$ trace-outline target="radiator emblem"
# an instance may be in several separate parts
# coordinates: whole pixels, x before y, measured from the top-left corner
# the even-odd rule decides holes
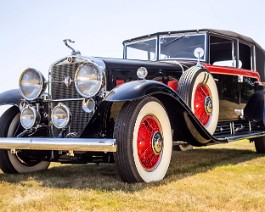
[[[67,88],[68,87],[71,85],[71,84],[73,80],[68,76],[64,79],[64,82]]]
[[[75,58],[73,57],[68,57],[67,60],[69,63],[74,63],[75,62]]]

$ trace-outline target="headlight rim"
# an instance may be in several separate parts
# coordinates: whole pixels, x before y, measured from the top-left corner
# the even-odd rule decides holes
[[[78,93],[83,97],[88,98],[92,98],[98,94],[102,88],[104,84],[104,77],[103,70],[96,64],[92,62],[87,62],[85,63],[84,63],[79,66],[78,67],[75,72],[74,79],[74,81],[75,87]],[[100,78],[100,85],[96,91],[93,95],[87,95],[81,92],[79,88],[78,87],[77,82],[77,78],[78,74],[83,67],[87,65],[91,65],[95,67],[98,71]]]
[[[45,78],[41,72],[34,68],[29,68],[25,69],[20,75],[19,80],[19,91],[23,98],[29,101],[32,101],[40,97],[41,95],[45,90],[47,85],[46,82]],[[34,71],[38,74],[40,81],[41,88],[38,93],[38,95],[34,96],[35,97],[30,98],[25,95],[24,94],[22,90],[22,78],[25,74],[28,71]]]
[[[69,126],[71,119],[71,112],[69,107],[61,103],[57,104],[51,111],[51,123],[54,124],[52,125],[58,129],[64,129]],[[54,121],[54,120],[53,116],[54,118],[54,112],[56,108],[60,108],[59,107],[63,108],[66,112],[67,118],[67,123],[62,127],[58,127],[57,123],[56,125]]]
[[[28,105],[29,106],[24,107],[21,111],[20,116],[20,123],[24,129],[28,130],[33,128],[35,126],[39,124],[40,123],[41,117],[38,111],[33,107]],[[34,118],[32,123],[30,127],[25,127],[21,118],[26,109],[31,110],[33,112],[33,116]]]

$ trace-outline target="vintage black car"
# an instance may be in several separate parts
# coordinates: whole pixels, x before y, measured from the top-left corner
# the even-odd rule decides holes
[[[51,65],[47,81],[40,72],[32,68],[25,69],[19,79],[19,89],[10,90],[0,94],[0,105],[12,105],[0,118],[0,167],[4,173],[23,173],[47,169],[50,162],[73,163],[90,163],[114,162],[122,180],[126,182],[148,182],[162,180],[166,174],[171,158],[172,150],[193,146],[204,146],[242,139],[248,139],[255,142],[257,152],[265,153],[265,94],[264,89],[265,51],[252,39],[230,31],[203,29],[201,30],[177,31],[157,33],[124,41],[124,50],[123,59],[96,58],[83,56],[69,45],[72,40],[64,40],[66,46],[72,49],[71,55],[57,61]]]

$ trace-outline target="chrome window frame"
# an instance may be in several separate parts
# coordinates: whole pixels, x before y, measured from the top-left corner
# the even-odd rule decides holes
[[[245,45],[249,47],[250,49],[250,53],[251,67],[250,71],[256,71],[256,65],[255,60],[256,62],[255,57],[256,57],[255,54],[255,45],[252,44],[239,39],[238,40],[238,59],[240,59],[240,43]]]

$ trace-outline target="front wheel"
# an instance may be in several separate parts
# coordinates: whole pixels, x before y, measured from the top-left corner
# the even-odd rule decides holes
[[[116,154],[115,152],[115,162],[119,173],[123,181],[131,183],[136,182],[149,182],[162,180],[165,176],[170,163],[172,151],[172,135],[170,122],[166,111],[160,101],[152,97],[148,97],[141,100],[126,103],[123,107],[118,116],[115,124],[114,135],[117,141],[118,149]]]
[[[24,173],[38,171],[42,170],[47,169],[50,163],[48,162],[35,159],[32,158],[24,152],[19,152],[15,154],[12,154],[10,150],[8,150],[0,149],[0,167],[4,173]],[[19,109],[15,106],[14,106],[10,108],[1,116],[0,121],[0,137],[14,137],[20,133],[22,129],[19,123]]]

